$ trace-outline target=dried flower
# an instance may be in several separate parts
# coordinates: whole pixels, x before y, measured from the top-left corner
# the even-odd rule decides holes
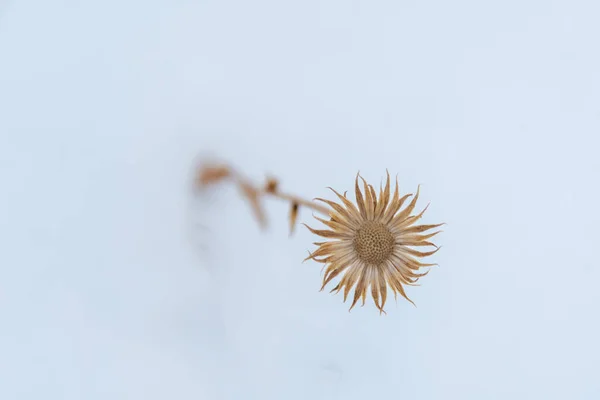
[[[291,235],[294,231],[300,207],[306,207],[329,217],[329,219],[316,218],[331,230],[317,230],[307,226],[311,232],[331,240],[314,244],[319,247],[304,260],[312,259],[323,264],[325,270],[321,290],[336,277],[340,276],[340,282],[330,291],[338,293],[343,289],[344,303],[353,287],[354,293],[350,311],[361,297],[364,306],[369,287],[376,306],[383,314],[387,298],[388,285],[396,297],[398,292],[414,305],[405,293],[404,285],[415,285],[419,278],[428,274],[418,272],[421,268],[437,265],[421,263],[418,259],[429,256],[438,251],[439,247],[428,240],[442,231],[424,233],[444,224],[426,225],[415,225],[429,207],[415,215],[411,215],[419,198],[419,188],[410,204],[401,210],[404,203],[412,194],[400,197],[397,178],[394,193],[390,195],[390,178],[388,173],[385,188],[380,188],[378,197],[374,188],[358,175],[355,181],[356,205],[346,198],[330,187],[342,203],[316,198],[327,206],[279,190],[279,181],[271,176],[262,186],[254,185],[238,171],[227,165],[206,165],[198,171],[197,184],[202,188],[226,180],[234,183],[248,202],[261,226],[266,226],[267,219],[263,207],[263,198],[267,196],[289,202],[290,206],[289,221]],[[435,250],[423,252],[414,248],[431,245]],[[363,184],[363,191],[359,185],[359,177]]]
[[[414,305],[405,293],[403,285],[414,285],[419,278],[429,273],[416,273],[420,268],[436,265],[422,263],[416,259],[434,254],[440,248],[427,240],[440,232],[421,234],[444,224],[428,225],[414,225],[424,214],[427,207],[417,215],[411,215],[418,199],[419,190],[406,208],[400,210],[403,204],[411,195],[399,196],[397,179],[394,193],[390,198],[390,178],[388,173],[385,189],[380,189],[378,198],[373,187],[360,177],[363,182],[363,192],[360,188],[357,175],[355,185],[356,205],[335,190],[330,188],[340,200],[341,204],[323,199],[315,199],[330,205],[329,220],[314,217],[327,226],[330,230],[317,230],[307,226],[312,233],[332,240],[315,244],[320,247],[306,258],[326,264],[321,290],[336,277],[343,273],[341,280],[331,291],[337,293],[343,289],[345,302],[351,289],[356,285],[350,311],[361,297],[364,306],[369,285],[376,306],[383,314],[387,296],[387,286],[391,288],[395,297],[398,292]],[[413,249],[418,246],[434,246],[435,250],[424,252]]]

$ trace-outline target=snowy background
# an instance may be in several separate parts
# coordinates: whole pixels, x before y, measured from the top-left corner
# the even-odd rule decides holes
[[[209,1],[159,0],[52,1],[0,0],[0,399],[16,399],[354,399],[377,398],[440,399],[600,399],[599,268],[597,258],[599,212],[600,54],[598,50],[600,3],[590,0],[428,1]],[[350,190],[357,170],[377,184],[386,171],[398,173],[402,191],[412,192],[423,183],[420,207],[431,201],[425,223],[448,222],[437,242],[444,248],[432,258],[441,265],[407,293],[418,305],[391,300],[382,318],[371,302],[348,313],[342,297],[319,292],[321,264],[302,261],[315,240],[304,228],[288,238],[287,203],[269,201],[270,230],[262,232],[234,188],[225,187],[198,202],[189,189],[194,167],[203,154],[230,161],[259,183],[268,172],[280,178],[283,189],[310,198],[330,195],[325,186]],[[303,212],[300,220],[311,223],[310,213]]]

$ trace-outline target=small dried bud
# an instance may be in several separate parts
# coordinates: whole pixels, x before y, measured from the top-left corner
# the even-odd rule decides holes
[[[277,192],[278,186],[278,181],[274,178],[268,178],[265,185],[265,192],[268,193],[272,194]]]
[[[295,227],[299,209],[299,204],[295,202],[293,202],[291,206],[290,215],[290,234],[291,236],[294,232]]]

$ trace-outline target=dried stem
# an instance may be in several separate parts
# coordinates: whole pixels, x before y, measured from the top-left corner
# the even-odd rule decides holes
[[[293,232],[299,208],[302,206],[330,217],[330,209],[313,201],[307,200],[292,194],[281,192],[278,187],[278,181],[273,178],[268,178],[265,185],[261,187],[255,185],[242,174],[230,166],[224,165],[209,165],[201,168],[198,174],[198,184],[202,187],[227,179],[231,179],[239,188],[250,204],[257,219],[262,226],[266,226],[266,217],[262,207],[261,200],[262,196],[271,196],[291,203],[290,218],[290,223],[291,231]]]
[[[323,214],[326,216],[330,216],[330,212],[328,208],[312,201],[306,200],[301,198],[294,195],[289,194],[280,192],[268,193],[270,192],[265,191],[265,193],[283,200],[298,204],[298,205],[306,207]]]

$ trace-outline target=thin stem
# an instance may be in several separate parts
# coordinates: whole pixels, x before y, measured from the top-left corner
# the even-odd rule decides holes
[[[238,171],[230,167],[231,174],[234,180],[236,180],[240,185],[248,187],[254,187],[256,191],[261,193],[265,195],[268,195],[306,207],[318,212],[326,216],[330,216],[330,210],[326,207],[316,203],[314,201],[306,200],[297,196],[291,194],[279,192],[276,187],[272,190],[263,189],[261,190],[257,189],[249,180]]]
[[[323,215],[328,216],[330,215],[330,210],[326,207],[316,203],[312,201],[306,200],[291,194],[283,193],[277,191],[273,192],[266,191],[264,193],[281,199],[287,201],[306,207],[323,214]]]
[[[202,186],[229,179],[233,181],[241,191],[243,195],[250,204],[253,211],[260,225],[266,227],[266,216],[260,200],[262,196],[271,196],[291,203],[290,220],[291,232],[293,232],[299,208],[305,207],[329,217],[331,215],[329,208],[313,201],[307,200],[289,193],[280,192],[278,188],[278,182],[273,178],[269,178],[263,186],[256,186],[239,171],[227,165],[209,165],[204,167],[199,171],[198,178],[198,183]]]

